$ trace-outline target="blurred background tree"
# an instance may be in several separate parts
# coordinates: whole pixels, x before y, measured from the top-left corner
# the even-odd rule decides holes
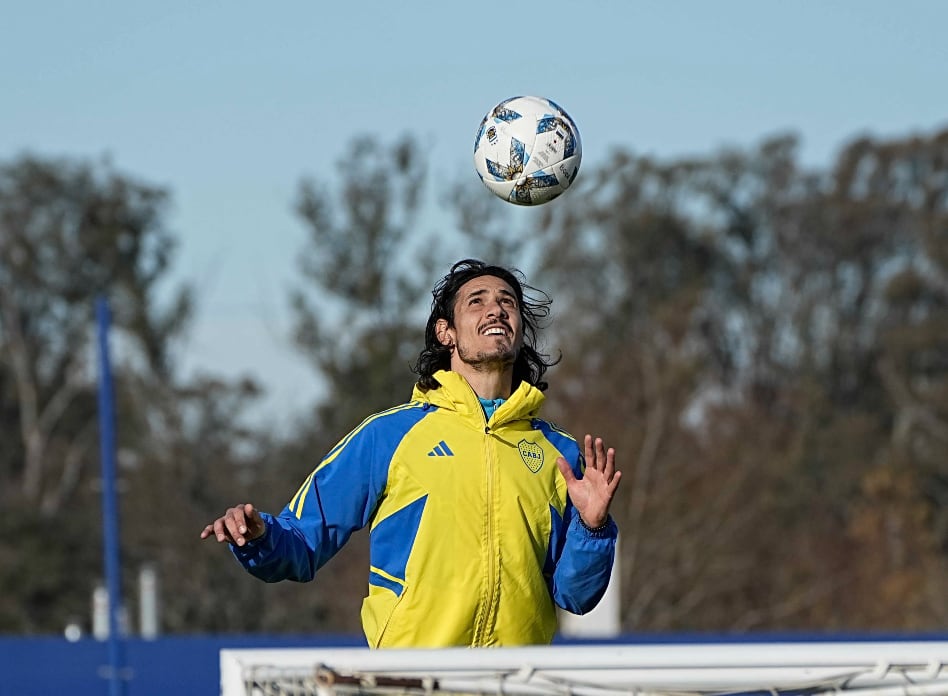
[[[567,212],[546,210],[548,245],[541,268],[562,302],[556,324],[567,359],[556,378],[562,419],[580,431],[597,426],[621,449],[628,474],[618,509],[622,534],[624,628],[629,630],[750,629],[922,629],[944,624],[943,512],[933,492],[944,464],[944,408],[945,332],[946,133],[931,138],[884,143],[859,140],[846,147],[830,173],[800,171],[794,137],[776,137],[750,153],[722,152],[706,160],[658,164],[619,152],[611,164],[580,181],[579,199]]]
[[[662,163],[618,148],[600,168],[586,167],[569,194],[527,216],[469,185],[441,184],[440,207],[455,218],[453,234],[433,235],[419,228],[428,177],[423,149],[409,138],[387,145],[367,136],[351,142],[334,182],[301,181],[294,205],[308,234],[292,296],[297,344],[325,388],[323,397],[279,435],[255,426],[244,416],[263,388],[249,380],[177,374],[175,356],[194,301],[188,287],[157,293],[173,259],[174,238],[164,221],[170,194],[99,165],[25,158],[0,166],[0,413],[4,436],[0,459],[0,559],[0,632],[59,632],[67,618],[88,614],[89,580],[101,574],[95,382],[90,352],[93,296],[108,288],[115,310],[123,529],[127,591],[138,563],[154,562],[162,579],[165,629],[175,631],[359,632],[358,612],[366,581],[366,534],[359,534],[313,583],[265,585],[247,577],[225,551],[198,543],[197,532],[226,507],[245,499],[277,512],[328,449],[369,414],[409,399],[433,284],[468,247],[485,259],[524,269],[528,281],[555,298],[546,349],[564,360],[550,371],[547,415],[575,434],[598,432],[618,449],[625,479],[613,511],[621,526],[622,622],[627,631],[926,630],[945,624],[948,472],[948,132],[888,141],[854,140],[825,172],[801,168],[795,136],[780,135],[751,148]]]
[[[168,587],[165,622],[172,630],[215,621],[214,596],[202,597],[212,581],[201,582],[202,567],[214,572],[209,560],[182,550],[182,540],[192,538],[198,521],[204,519],[215,487],[237,495],[227,484],[245,461],[241,441],[260,437],[235,427],[236,417],[256,391],[252,385],[203,378],[188,386],[178,381],[172,352],[191,315],[192,299],[189,288],[172,288],[162,304],[159,289],[172,263],[175,241],[165,222],[169,200],[168,192],[113,170],[108,164],[24,157],[0,167],[0,410],[4,437],[0,458],[0,585],[0,631],[29,633],[59,632],[68,621],[89,615],[92,592],[102,574],[101,490],[96,395],[94,301],[100,293],[108,293],[114,317],[115,387],[120,420],[118,438],[125,586],[130,592],[139,562],[157,560]]]

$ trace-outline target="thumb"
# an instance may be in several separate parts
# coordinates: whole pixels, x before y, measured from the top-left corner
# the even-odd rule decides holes
[[[570,465],[564,457],[557,457],[556,463],[568,485],[570,485],[577,480]]]
[[[265,524],[259,512],[251,502],[244,505],[244,512],[249,533],[253,539],[260,534],[265,528]]]

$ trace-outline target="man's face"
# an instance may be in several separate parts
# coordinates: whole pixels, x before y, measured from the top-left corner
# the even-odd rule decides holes
[[[480,370],[491,365],[513,365],[523,341],[521,313],[514,290],[508,283],[494,276],[486,275],[472,279],[460,287],[456,295],[454,310],[454,327],[449,327],[446,320],[439,322],[439,339],[443,344],[456,346],[452,357],[452,370],[459,362]]]

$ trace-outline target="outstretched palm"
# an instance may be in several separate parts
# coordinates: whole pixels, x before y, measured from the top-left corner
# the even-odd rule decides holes
[[[584,438],[586,469],[582,479],[577,479],[567,461],[561,457],[557,459],[557,464],[566,481],[568,493],[574,506],[587,526],[593,528],[602,526],[607,520],[610,505],[621,478],[621,472],[615,469],[615,452],[613,448],[606,449],[601,438],[594,438],[588,434]]]

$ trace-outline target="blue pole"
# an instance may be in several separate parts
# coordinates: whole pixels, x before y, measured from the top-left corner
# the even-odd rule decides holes
[[[119,626],[122,607],[121,590],[118,511],[115,481],[116,477],[115,454],[115,423],[114,400],[109,345],[110,312],[108,302],[104,296],[100,296],[96,303],[96,311],[99,353],[99,375],[98,394],[100,441],[102,472],[102,496],[104,551],[109,613],[108,653],[109,657],[109,696],[121,696],[123,691],[122,672],[123,664],[122,645]]]

